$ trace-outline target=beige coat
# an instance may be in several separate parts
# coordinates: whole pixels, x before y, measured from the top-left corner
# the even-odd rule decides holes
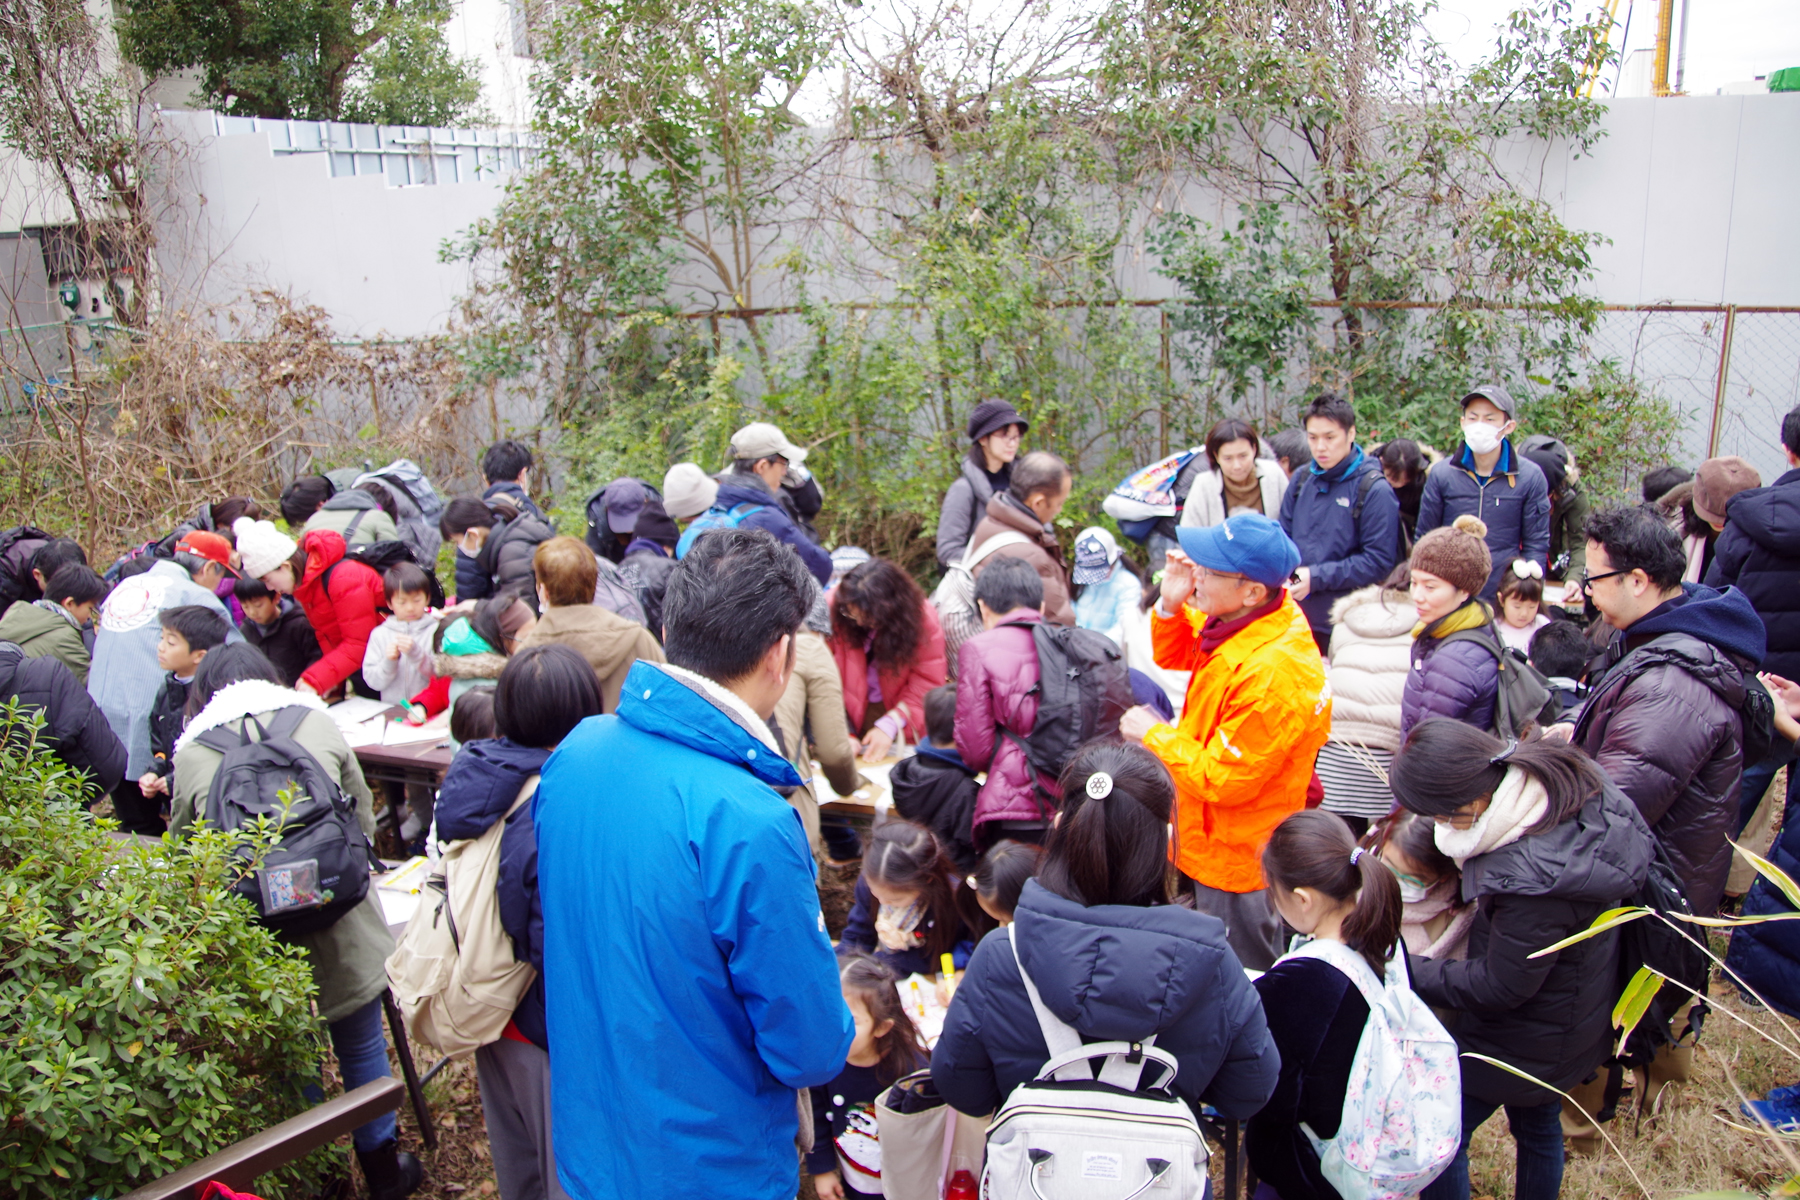
[[[535,645],[556,643],[566,645],[582,654],[599,676],[606,712],[616,712],[623,683],[632,663],[640,659],[660,664],[666,662],[663,650],[647,628],[600,607],[588,604],[546,608],[529,633],[518,643],[517,650]]]
[[[823,635],[803,628],[796,637],[794,671],[774,713],[789,757],[807,783],[788,797],[799,812],[815,855],[821,855],[817,785],[813,781],[810,756],[815,755],[830,785],[840,796],[855,790],[859,778],[856,765],[857,749],[849,734],[840,677],[832,654]],[[811,755],[808,753],[807,733],[811,735]]]
[[[970,547],[978,547],[994,536],[1009,532],[1021,533],[1031,540],[1029,544],[1009,546],[985,558],[972,572],[976,578],[997,558],[1010,556],[1022,559],[1031,565],[1043,581],[1043,602],[1040,608],[1044,621],[1073,628],[1076,624],[1067,569],[1053,528],[1040,523],[1033,514],[1011,499],[1009,493],[1001,493],[989,501],[986,515],[977,525],[970,542]]]
[[[1402,695],[1411,665],[1412,632],[1418,617],[1407,593],[1395,590],[1384,594],[1376,584],[1342,596],[1331,609],[1332,633],[1327,671],[1332,697],[1331,741],[1355,743],[1391,752],[1399,749]]]
[[[1227,518],[1223,489],[1223,476],[1216,471],[1206,471],[1194,479],[1179,524],[1189,527],[1210,527],[1222,524]],[[1259,458],[1254,464],[1259,486],[1264,515],[1272,519],[1279,519],[1282,501],[1289,479],[1277,463]]]

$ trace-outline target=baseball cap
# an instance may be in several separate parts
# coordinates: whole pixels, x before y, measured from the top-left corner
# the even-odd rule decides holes
[[[1071,577],[1075,584],[1088,585],[1105,581],[1121,553],[1116,541],[1110,532],[1100,527],[1088,527],[1078,535],[1075,542],[1075,559]]]
[[[176,552],[193,554],[216,563],[236,578],[240,573],[230,565],[234,548],[221,534],[205,531],[193,531],[181,537],[175,548]]]
[[[1182,550],[1196,563],[1211,570],[1239,574],[1272,589],[1283,585],[1300,563],[1300,552],[1277,522],[1261,514],[1245,513],[1230,518],[1222,524],[1209,527],[1177,527],[1177,536]]]
[[[730,455],[735,460],[755,461],[780,456],[791,465],[802,463],[808,451],[791,443],[777,426],[763,421],[747,425],[733,434],[730,443]]]
[[[1509,420],[1516,420],[1517,414],[1515,402],[1508,391],[1498,383],[1480,385],[1470,389],[1461,399],[1461,406],[1465,409],[1471,401],[1478,398],[1487,400],[1502,411]]]
[[[644,509],[647,493],[642,483],[635,478],[623,477],[610,482],[604,490],[603,503],[609,528],[615,534],[628,534],[634,531],[639,516]]]

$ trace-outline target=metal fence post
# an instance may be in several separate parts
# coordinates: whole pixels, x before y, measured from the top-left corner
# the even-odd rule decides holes
[[[1729,378],[1730,364],[1737,306],[1727,304],[1722,332],[1722,338],[1709,437],[1708,458],[1717,457],[1722,431],[1723,406]]]

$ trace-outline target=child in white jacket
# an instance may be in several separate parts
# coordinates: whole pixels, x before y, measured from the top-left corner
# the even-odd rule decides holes
[[[432,666],[432,638],[439,616],[431,611],[427,577],[419,566],[404,561],[388,569],[382,579],[391,616],[370,634],[362,669],[366,684],[379,690],[383,702],[404,707],[435,677]]]

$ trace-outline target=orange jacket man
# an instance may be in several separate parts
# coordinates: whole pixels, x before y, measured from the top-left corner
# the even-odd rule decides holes
[[[1280,924],[1268,900],[1259,860],[1267,836],[1286,815],[1303,808],[1317,753],[1330,732],[1330,696],[1323,665],[1305,616],[1283,586],[1299,562],[1298,550],[1276,522],[1258,514],[1241,514],[1216,527],[1178,529],[1182,551],[1171,550],[1151,628],[1158,666],[1193,671],[1179,728],[1162,722],[1146,707],[1133,708],[1121,721],[1122,735],[1140,741],[1168,766],[1177,786],[1174,862],[1195,887],[1196,907],[1225,921],[1232,948],[1246,967],[1265,971],[1281,953]]]

